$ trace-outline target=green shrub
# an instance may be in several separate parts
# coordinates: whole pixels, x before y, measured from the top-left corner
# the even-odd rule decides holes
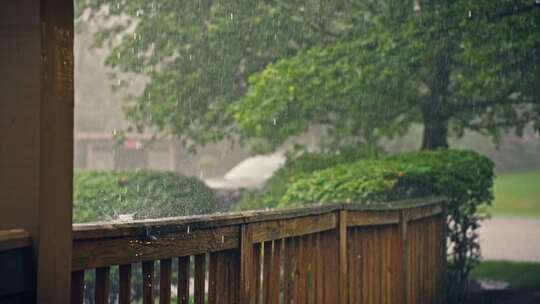
[[[135,219],[166,217],[210,213],[216,211],[217,205],[213,192],[203,182],[196,178],[184,176],[171,172],[137,170],[135,171],[92,171],[76,172],[74,180],[74,222],[106,221],[114,219],[121,214],[134,214]]]
[[[422,151],[381,158],[361,160],[353,163],[339,165],[298,178],[290,185],[278,203],[278,207],[291,207],[317,203],[324,204],[344,202],[368,204],[427,195],[442,195],[448,198],[448,238],[450,249],[448,259],[449,265],[448,296],[461,297],[466,286],[467,278],[471,269],[477,264],[480,256],[480,250],[477,230],[480,222],[486,215],[482,211],[482,205],[490,205],[493,199],[493,163],[489,159],[470,151],[449,151]]]
[[[242,200],[235,206],[235,210],[249,210],[271,208],[276,208],[289,186],[291,181],[310,175],[311,173],[341,164],[349,163],[368,156],[369,152],[363,150],[348,148],[342,148],[339,152],[329,153],[312,153],[304,151],[299,151],[285,155],[287,158],[285,164],[272,175],[266,182],[263,189],[259,190],[245,191],[242,196]]]

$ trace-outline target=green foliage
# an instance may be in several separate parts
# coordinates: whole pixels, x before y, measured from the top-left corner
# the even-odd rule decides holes
[[[531,123],[540,130],[540,88],[535,81],[540,75],[540,34],[537,29],[540,18],[540,6],[531,0],[385,1],[339,1],[317,0],[293,1],[215,1],[77,0],[76,7],[79,23],[92,18],[105,24],[96,37],[96,44],[113,49],[106,63],[117,70],[115,83],[126,83],[122,73],[144,75],[148,80],[143,93],[132,99],[127,108],[127,116],[138,129],[146,128],[175,135],[189,145],[213,142],[238,136],[265,138],[274,148],[290,137],[305,132],[312,126],[322,126],[335,145],[361,143],[374,144],[380,137],[400,135],[414,122],[425,126],[423,147],[429,149],[448,146],[448,135],[462,135],[465,130],[479,131],[498,138],[501,132],[513,130],[520,134],[524,126]]]
[[[354,148],[343,148],[338,151],[322,153],[318,153],[303,151],[299,150],[288,154],[285,164],[272,175],[267,181],[262,190],[247,191],[242,195],[242,199],[234,208],[238,210],[250,210],[257,209],[274,208],[278,207],[279,201],[285,193],[291,182],[299,178],[309,176],[311,173],[341,164],[348,163],[373,155],[371,151]]]
[[[494,186],[495,200],[492,207],[488,211],[495,216],[505,216],[528,217],[540,218],[540,187],[538,187],[540,182],[540,171],[532,171],[528,172],[499,174]]]
[[[426,195],[442,195],[448,198],[448,240],[451,245],[448,257],[449,274],[447,290],[451,303],[461,300],[470,271],[478,262],[480,255],[478,232],[479,222],[487,215],[482,212],[482,206],[490,205],[493,199],[493,163],[489,159],[471,151],[440,150],[417,152],[379,158],[361,160],[353,163],[338,165],[300,178],[291,184],[279,202],[278,207],[290,207],[317,203],[324,204],[348,202],[352,203],[371,204]]]
[[[178,216],[209,213],[217,211],[217,204],[213,192],[201,181],[192,177],[188,177],[171,172],[165,172],[139,170],[135,171],[85,171],[76,173],[74,183],[74,222],[104,221],[114,219],[121,214],[133,214],[136,219]]]
[[[447,138],[450,133],[461,136],[466,129],[488,134],[497,139],[501,132],[515,130],[519,135],[528,123],[534,123],[540,129],[540,87],[530,81],[540,76],[540,53],[533,51],[540,48],[540,34],[535,29],[540,18],[540,6],[524,1],[460,1],[419,1],[416,7],[404,5],[379,12],[366,22],[367,29],[358,35],[329,44],[316,46],[270,64],[262,71],[249,77],[249,88],[245,96],[230,108],[236,122],[248,136],[269,138],[276,146],[292,135],[303,133],[312,125],[328,125],[337,141],[349,137],[359,136],[369,143],[381,137],[399,135],[413,123],[421,123],[425,126],[423,148],[431,149],[448,146]],[[521,6],[529,9],[512,13]]]
[[[471,275],[478,279],[501,281],[509,283],[508,289],[516,291],[533,290],[540,290],[540,263],[526,262],[496,261],[483,261],[473,270]]]
[[[426,194],[443,195],[449,197],[469,200],[474,199],[479,202],[490,202],[492,198],[492,164],[490,160],[473,152],[449,150],[451,151],[429,151],[415,152],[379,158],[361,160],[351,164],[342,164],[316,172],[291,184],[280,202],[280,207],[292,207],[315,203],[323,204],[348,202],[357,203],[375,203],[387,200],[403,199]]]
[[[164,0],[160,1],[134,0],[77,0],[75,3],[79,24],[92,19],[104,25],[96,37],[96,45],[112,49],[106,63],[117,71],[115,83],[127,83],[121,73],[134,73],[146,76],[149,81],[141,95],[134,98],[127,108],[128,118],[139,128],[149,127],[160,132],[171,133],[187,142],[201,144],[218,141],[234,132],[234,127],[230,116],[226,110],[229,105],[245,94],[248,75],[261,70],[269,63],[320,43],[330,42],[358,31],[356,25],[363,16],[361,8],[367,4],[316,0],[296,1],[199,0],[191,1]]]

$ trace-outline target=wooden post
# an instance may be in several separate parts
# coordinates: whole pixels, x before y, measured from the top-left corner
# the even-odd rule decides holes
[[[72,237],[73,150],[73,108],[74,104],[73,81],[73,54],[74,16],[72,0],[41,0],[41,43],[42,51],[40,122],[40,195],[38,281],[38,303],[66,303],[69,299],[71,267]]]
[[[338,225],[339,231],[339,300],[341,304],[348,304],[348,286],[349,288],[348,279],[347,251],[347,210],[339,210],[339,221]]]
[[[250,224],[245,224],[241,226],[240,245],[240,304],[245,304],[254,303],[254,298],[252,282],[253,282],[253,235],[252,228]]]
[[[439,271],[441,276],[440,280],[439,293],[441,296],[439,303],[444,303],[447,298],[446,289],[447,281],[446,283],[447,277],[447,237],[448,233],[447,231],[448,227],[447,220],[448,215],[447,214],[447,203],[443,201],[442,206],[441,219],[441,223],[442,227],[441,228],[442,234],[441,232],[440,240],[442,243],[441,255],[440,259],[441,263]]]
[[[409,249],[408,242],[408,234],[407,227],[408,215],[405,210],[400,210],[399,222],[400,232],[402,244],[402,277],[401,281],[403,285],[403,303],[408,303],[409,295],[409,274],[408,259],[409,255],[408,253]]]

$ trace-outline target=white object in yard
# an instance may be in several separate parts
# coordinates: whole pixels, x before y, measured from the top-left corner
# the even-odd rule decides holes
[[[276,154],[264,155],[259,155],[245,159],[238,164],[225,174],[224,178],[218,179],[211,179],[205,180],[209,187],[214,188],[236,189],[241,188],[256,188],[261,187],[268,178],[285,163],[286,158],[282,154],[274,153]]]

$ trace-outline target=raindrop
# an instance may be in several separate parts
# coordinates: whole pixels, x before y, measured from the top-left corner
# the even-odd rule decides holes
[[[468,17],[471,18],[472,18],[472,12],[470,9],[468,12]]]
[[[187,229],[187,234],[190,234],[190,226],[188,226]]]

